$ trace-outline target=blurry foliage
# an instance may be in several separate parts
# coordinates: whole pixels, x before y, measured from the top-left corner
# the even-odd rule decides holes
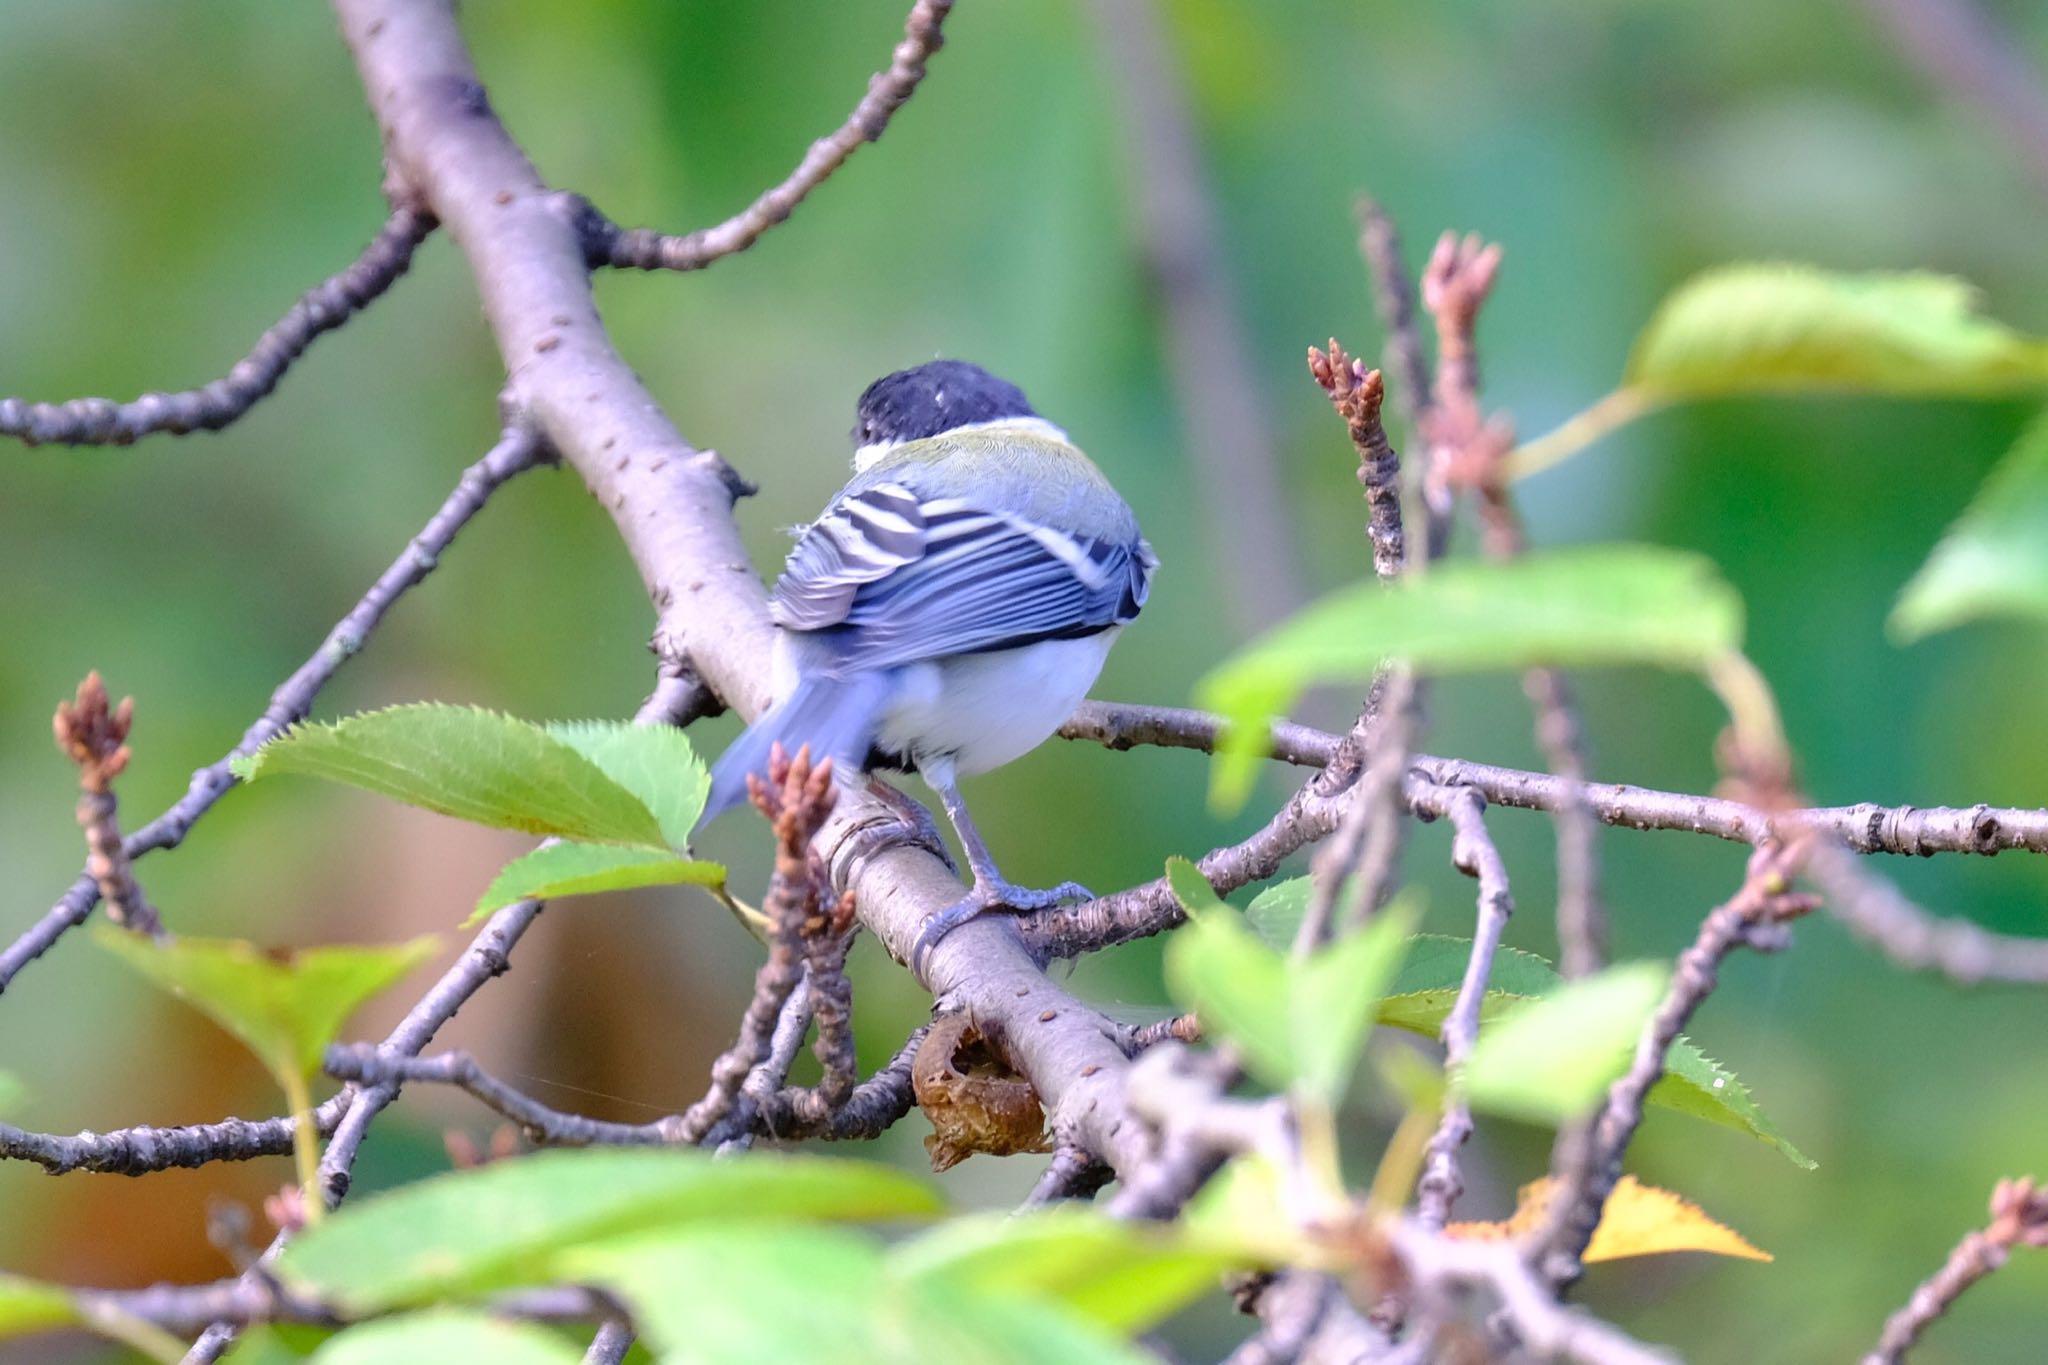
[[[1170,0],[1243,312],[1300,524],[1294,547],[1201,545],[1154,333],[1152,289],[1129,246],[1105,66],[1077,3],[964,7],[928,84],[885,139],[754,251],[698,276],[601,281],[609,325],[688,436],[719,448],[764,488],[740,516],[764,569],[841,478],[853,395],[877,373],[938,354],[967,355],[1021,381],[1116,477],[1166,561],[1150,608],[1111,660],[1102,695],[1175,703],[1234,644],[1213,625],[1217,581],[1243,555],[1294,553],[1318,589],[1354,580],[1366,562],[1349,448],[1300,368],[1302,346],[1335,333],[1370,355],[1375,334],[1347,214],[1354,189],[1373,189],[1420,248],[1440,226],[1480,229],[1509,250],[1482,332],[1488,399],[1537,435],[1605,392],[1655,303],[1680,279],[1732,257],[1963,275],[2017,328],[2048,331],[2039,201],[1970,115],[1938,103],[1841,4],[1737,0],[1718,6]],[[437,240],[387,301],[318,348],[272,399],[231,432],[106,451],[0,451],[0,850],[10,927],[41,913],[79,866],[67,770],[48,742],[48,707],[92,666],[139,701],[125,811],[152,813],[225,747],[490,440],[499,367],[456,254]],[[375,133],[324,8],[242,1],[201,8],[80,0],[1,7],[0,391],[52,398],[202,382],[221,371],[308,283],[345,263],[381,218]],[[1893,597],[2022,426],[2026,404],[1725,401],[1656,415],[1520,491],[1538,542],[1645,540],[1709,555],[1748,603],[1747,647],[1777,688],[1805,783],[1818,799],[2040,804],[2048,728],[2022,724],[2048,655],[2037,629],[1975,625],[1899,650],[1883,631]],[[1716,1343],[1701,1359],[1836,1358],[1862,1346],[1920,1269],[1937,1263],[1996,1175],[2034,1163],[2048,1111],[2048,1058],[1985,1042],[2038,1031],[2038,999],[1904,977],[1818,919],[1787,955],[1737,962],[1696,1023],[1822,1163],[1813,1175],[1703,1125],[1652,1117],[1633,1152],[1646,1179],[1679,1188],[1779,1255],[1771,1269],[1708,1259],[1602,1271],[1586,1299],[1647,1338]],[[544,169],[623,220],[686,229],[736,210],[849,108],[898,32],[899,0],[732,6],[495,0],[465,13],[493,99]],[[322,700],[321,716],[429,695],[541,716],[626,715],[650,683],[649,610],[608,522],[568,474],[541,471],[511,485]],[[754,947],[725,917],[673,913],[689,889],[634,893],[544,925],[446,1041],[562,1086],[552,1099],[631,1119],[688,1101],[738,1012]],[[231,795],[186,850],[142,865],[152,896],[179,929],[288,941],[395,939],[461,912],[515,845],[306,783],[263,800]],[[62,1131],[267,1109],[262,1073],[71,942],[0,999],[25,1122]],[[977,805],[1014,873],[1116,886],[1155,876],[1159,854],[1242,834],[1259,812],[1213,822],[1190,754],[1054,746],[984,783]],[[198,1235],[209,1193],[248,1198],[284,1178],[270,1163],[121,1182],[0,1167],[0,1264],[38,1274],[125,1284],[219,1273]],[[1716,703],[1684,679],[1595,673],[1582,686],[1600,776],[1703,788]],[[1740,851],[1678,835],[1604,834],[1619,956],[1669,956],[1739,875]],[[1886,865],[1930,904],[2011,931],[2045,931],[2037,861]],[[1508,763],[1537,761],[1515,683],[1475,678],[1437,689],[1430,749]],[[1981,1289],[1928,1349],[1954,1359],[2014,1358],[2037,1338],[2041,1267],[2017,1265]],[[388,1115],[364,1152],[364,1187],[438,1166],[437,1126],[485,1122],[465,1101],[419,1095]],[[1547,951],[1549,828],[1505,812],[1494,822],[1517,881],[1516,944]],[[864,1061],[889,1053],[925,1005],[870,945],[856,954]],[[1463,1213],[1499,1215],[1542,1159],[1536,1133],[1485,1125]],[[1158,944],[1081,965],[1075,987],[1139,1015],[1159,1007]],[[1470,891],[1427,828],[1408,855],[1442,932],[1467,929]],[[1002,1206],[1036,1170],[981,1160],[946,1178],[961,1201]],[[704,850],[758,885],[768,840],[738,820]],[[2048,64],[2048,10],[2008,5],[2009,17]],[[877,1154],[920,1160],[911,1122]]]

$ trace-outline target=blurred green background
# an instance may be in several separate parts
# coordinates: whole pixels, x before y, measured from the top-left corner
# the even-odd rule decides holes
[[[1245,364],[1234,376],[1180,373],[1136,201],[1132,63],[1093,7],[1063,3],[962,5],[928,82],[886,135],[754,250],[699,275],[604,277],[599,295],[619,344],[681,427],[763,485],[739,513],[764,570],[842,477],[854,395],[875,375],[940,354],[973,357],[1023,384],[1118,480],[1166,562],[1148,612],[1112,658],[1098,695],[1171,704],[1251,629],[1232,584],[1302,595],[1355,578],[1367,565],[1351,450],[1300,358],[1333,333],[1369,356],[1381,342],[1354,244],[1350,196],[1370,188],[1405,230],[1414,263],[1441,227],[1481,230],[1508,252],[1481,334],[1488,399],[1533,436],[1605,392],[1656,299],[1694,269],[1744,257],[1952,271],[1978,282],[1998,316],[2048,332],[2041,192],[1979,119],[1922,84],[1856,3],[1371,3],[1163,0],[1172,78],[1187,97]],[[80,865],[70,769],[49,743],[48,713],[90,667],[137,700],[136,756],[120,795],[132,826],[226,748],[492,439],[499,366],[458,255],[436,237],[394,294],[315,351],[231,431],[114,450],[0,449],[0,924],[8,938],[43,912]],[[0,392],[45,399],[197,384],[220,374],[302,289],[347,261],[382,219],[377,140],[328,12],[314,4],[0,3]],[[2048,1007],[2040,997],[1903,976],[1822,919],[1780,958],[1737,957],[1691,1032],[1822,1166],[1810,1175],[1730,1131],[1654,1112],[1632,1168],[1697,1200],[1779,1257],[1772,1266],[1680,1256],[1594,1270],[1585,1300],[1701,1361],[1829,1360],[1863,1348],[2009,1173],[2048,1170]],[[1777,687],[1808,788],[1818,801],[2044,804],[2041,632],[1977,626],[1901,651],[1882,632],[1889,601],[2028,415],[2024,405],[1843,400],[1723,403],[1654,417],[1522,490],[1539,543],[1635,538],[1704,550],[1746,595],[1752,651]],[[619,221],[686,230],[736,211],[843,117],[900,33],[901,0],[733,5],[475,0],[464,17],[497,107],[552,181],[583,191]],[[320,700],[319,715],[429,696],[541,717],[629,714],[651,680],[650,611],[608,521],[568,472],[541,471],[512,484]],[[644,1119],[695,1099],[749,992],[753,947],[707,899],[683,889],[560,905],[443,1037],[562,1106]],[[175,928],[293,944],[451,930],[515,841],[307,782],[228,796],[184,850],[144,862],[141,877]],[[167,1005],[75,936],[0,998],[0,1060],[30,1091],[16,1122],[62,1132],[273,1111],[260,1070],[198,1016]],[[1250,828],[1204,812],[1202,758],[1052,744],[971,792],[1010,876],[1121,887]],[[290,1177],[286,1160],[129,1180],[0,1167],[0,1267],[88,1284],[225,1274],[205,1235],[209,1206],[255,1200]],[[1631,672],[1583,680],[1598,776],[1696,790],[1711,784],[1715,704],[1691,682]],[[1672,834],[1603,835],[1618,951],[1668,957],[1739,877],[1740,849]],[[1261,537],[1204,499],[1188,454],[1186,386],[1251,395],[1286,531]],[[2048,866],[2016,857],[1884,865],[1926,903],[2012,932],[2048,933]],[[2020,1258],[1929,1336],[1925,1361],[2033,1360],[2048,1324],[2048,1264]],[[1440,687],[1429,750],[1534,766],[1526,706],[1513,679]],[[441,1166],[444,1130],[488,1133],[488,1114],[455,1096],[409,1091],[363,1152],[369,1188]],[[1543,1133],[1490,1123],[1475,1143],[1466,1216],[1498,1215],[1543,1164]],[[1494,817],[1517,880],[1515,943],[1549,953],[1549,828],[1538,816]],[[870,1063],[890,1053],[929,1003],[868,944],[858,952],[858,1019]],[[1161,1012],[1155,944],[1078,967],[1073,988],[1133,1019]],[[1435,889],[1430,928],[1463,932],[1470,906],[1433,827],[1411,841],[1413,875]],[[1039,1163],[978,1159],[943,1178],[964,1204],[1013,1202]],[[1171,1334],[1193,1359],[1218,1357],[1244,1328],[1219,1306]],[[761,829],[735,819],[711,840],[747,886],[765,867]],[[2009,2],[2003,15],[2048,68],[2048,10]],[[891,1159],[921,1163],[916,1115],[881,1145]],[[92,1359],[76,1344],[17,1349],[6,1359]],[[1368,1097],[1351,1126],[1364,1145],[1383,1122]],[[416,986],[358,1021],[379,1033]]]

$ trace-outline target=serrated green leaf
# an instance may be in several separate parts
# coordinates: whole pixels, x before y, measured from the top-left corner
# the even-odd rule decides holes
[[[1009,1292],[1054,1300],[1104,1327],[1126,1334],[1145,1331],[1213,1288],[1221,1272],[1246,1266],[1252,1259],[1243,1248],[1232,1248],[1215,1237],[1198,1238],[1168,1225],[1111,1219],[1095,1208],[1057,1207],[1024,1214],[992,1213],[955,1218],[891,1250],[889,1269],[898,1280],[997,1293]]]
[[[1176,932],[1166,951],[1168,986],[1180,1002],[1198,1013],[1206,1030],[1230,1039],[1244,1050],[1248,1067],[1269,1084],[1297,1089],[1324,1106],[1334,1106],[1341,1097],[1369,1032],[1378,995],[1397,968],[1418,911],[1417,903],[1404,896],[1361,930],[1301,960],[1288,959],[1258,939],[1238,913],[1223,906],[1197,915],[1193,924]]]
[[[1647,1093],[1647,1102],[1692,1115],[1720,1125],[1750,1134],[1777,1150],[1801,1169],[1814,1170],[1818,1164],[1793,1145],[1763,1113],[1744,1084],[1730,1071],[1708,1057],[1691,1041],[1682,1034],[1667,1052],[1665,1074]]]
[[[2048,345],[1977,313],[1975,291],[1962,280],[1926,273],[1841,274],[1798,264],[1741,264],[1710,271],[1682,285],[1664,302],[1636,342],[1626,370],[1625,384],[1661,398],[1692,398],[1759,391],[1842,390],[1898,394],[1990,395],[2048,386]]]
[[[477,708],[423,702],[360,714],[332,724],[301,724],[231,766],[245,782],[281,773],[297,773],[341,782],[427,809],[484,825],[591,842],[669,848],[661,823],[643,801],[575,748],[534,724]]]
[[[21,1277],[0,1273],[0,1340],[78,1324],[82,1320],[69,1293],[60,1287]]]
[[[574,895],[670,884],[720,885],[727,870],[721,864],[684,858],[668,851],[570,842],[563,842],[541,847],[507,864],[495,877],[466,923],[472,924],[500,908],[526,898],[553,899]]]
[[[1212,885],[1192,861],[1175,855],[1166,860],[1166,875],[1170,889],[1183,910],[1192,917],[1208,910],[1225,908],[1225,904],[1215,891]]]
[[[1460,560],[1433,567],[1428,574],[1386,585],[1370,580],[1328,595],[1254,642],[1199,682],[1197,702],[1229,719],[1213,768],[1212,797],[1220,806],[1234,807],[1249,793],[1267,725],[1309,686],[1364,683],[1389,659],[1400,659],[1429,674],[1524,668],[1536,664],[1583,666],[1636,664],[1699,670],[1740,646],[1742,603],[1710,563],[1698,555],[1649,546],[1605,545],[1532,554],[1509,561]]]
[[[1538,1122],[1561,1123],[1583,1114],[1627,1068],[1642,1026],[1663,998],[1670,969],[1659,961],[1619,965],[1560,986],[1552,993],[1513,1011],[1491,1028],[1482,1030],[1460,1080],[1470,1106]]]
[[[1417,934],[1412,940],[1402,968],[1388,988],[1389,998],[1405,993],[1444,987],[1455,989],[1462,983],[1473,945],[1470,939],[1438,934]],[[1550,962],[1538,955],[1503,945],[1496,949],[1487,978],[1487,990],[1522,996],[1546,995],[1563,981]]]
[[[245,941],[181,937],[160,944],[108,925],[96,926],[95,939],[154,983],[202,1011],[250,1048],[282,1082],[288,1076],[301,1080],[317,1071],[324,1053],[350,1015],[365,1001],[398,981],[433,953],[438,941],[431,935],[389,947],[339,946],[304,949],[278,958]]]
[[[1792,1144],[1762,1111],[1736,1074],[1707,1057],[1694,1043],[1681,1034],[1667,1054],[1665,1075],[1647,1092],[1647,1103],[1688,1114],[1756,1137],[1804,1169],[1816,1169],[1816,1163]],[[1437,1037],[1444,1019],[1455,1004],[1457,990],[1453,986],[1393,993],[1381,999],[1376,1021],[1429,1038]],[[1508,1017],[1535,997],[1489,989],[1482,999],[1480,1015],[1482,1030]]]
[[[2048,617],[2048,413],[2034,420],[1980,487],[1971,502],[1903,590],[1888,622],[1892,636],[1904,643],[1974,619],[1998,616]]]
[[[636,796],[655,816],[671,848],[684,851],[711,789],[708,769],[683,731],[669,725],[642,725],[616,721],[592,720],[548,723],[545,732],[582,753],[614,781]]]
[[[515,1321],[472,1310],[440,1309],[429,1312],[399,1315],[351,1327],[330,1338],[311,1358],[315,1365],[445,1365],[453,1360],[495,1365],[578,1365],[584,1353],[538,1324]]]
[[[698,1220],[916,1218],[935,1214],[941,1203],[929,1184],[904,1173],[863,1161],[757,1153],[738,1160],[713,1160],[707,1152],[666,1150],[551,1151],[435,1177],[348,1205],[317,1228],[309,1229],[284,1252],[278,1268],[286,1278],[360,1313],[419,1304],[446,1294],[504,1288],[546,1276],[555,1254],[567,1246],[643,1230],[675,1227]]]

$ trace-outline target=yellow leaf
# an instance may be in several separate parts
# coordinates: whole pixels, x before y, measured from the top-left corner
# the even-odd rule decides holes
[[[1587,1263],[1682,1251],[1695,1251],[1768,1262],[1775,1259],[1676,1194],[1623,1175],[1610,1196],[1583,1259]],[[1504,1221],[1452,1223],[1445,1228],[1446,1236],[1468,1240],[1501,1240],[1521,1238],[1541,1225],[1554,1190],[1554,1181],[1546,1178],[1522,1187],[1514,1213]]]

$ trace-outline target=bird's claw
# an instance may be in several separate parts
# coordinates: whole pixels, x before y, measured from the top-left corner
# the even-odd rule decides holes
[[[910,966],[921,974],[931,951],[953,930],[987,912],[998,910],[1017,913],[1047,909],[1061,904],[1094,899],[1093,893],[1079,882],[1067,881],[1048,889],[1025,888],[997,879],[978,879],[966,896],[932,915],[925,921],[911,950]]]

